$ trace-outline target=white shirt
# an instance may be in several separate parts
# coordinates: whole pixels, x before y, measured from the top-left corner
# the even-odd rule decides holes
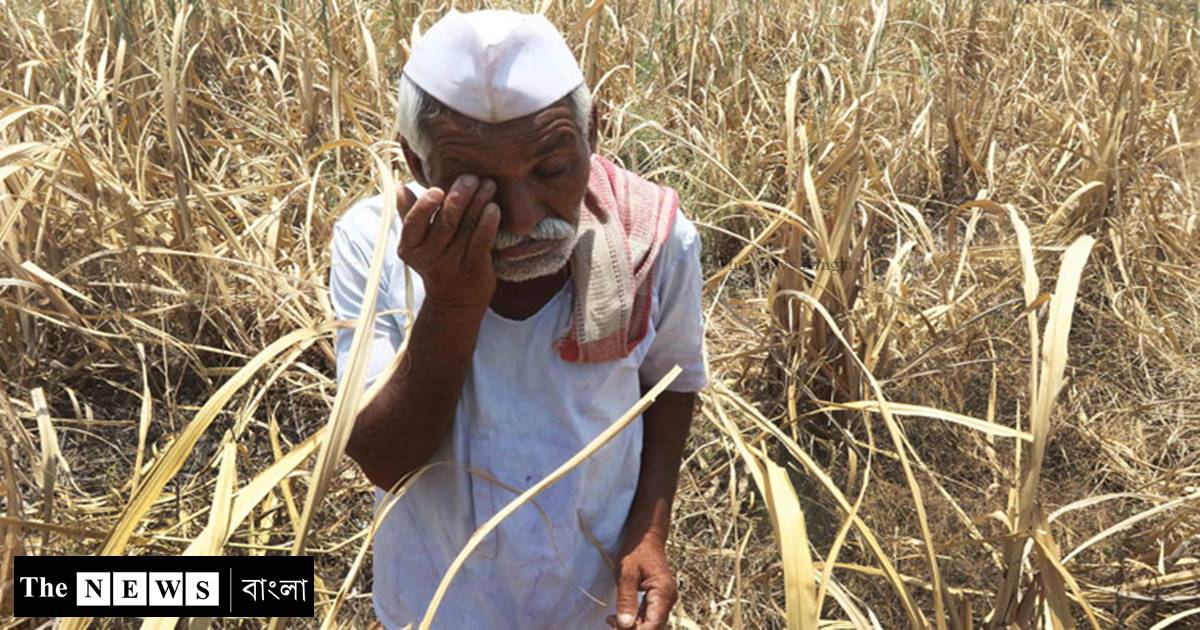
[[[562,361],[553,345],[570,323],[573,286],[571,280],[534,315],[518,322],[486,310],[450,434],[431,461],[439,463],[414,479],[381,526],[375,538],[373,603],[377,617],[389,629],[419,622],[442,576],[470,535],[516,494],[467,469],[484,471],[520,492],[538,482],[610,425],[640,398],[642,385],[652,386],[676,363],[684,370],[668,390],[694,393],[707,383],[701,303],[700,240],[694,225],[679,212],[669,239],[660,250],[654,276],[651,324],[646,336],[628,357],[607,363],[581,364]],[[453,580],[433,623],[437,629],[538,628],[607,628],[604,617],[615,612],[615,577],[583,527],[615,558],[638,482],[643,431],[640,417],[603,448],[533,500],[544,510],[550,526],[533,504],[523,505],[482,542]],[[381,195],[355,203],[335,224],[330,281],[332,303],[338,319],[358,319],[382,208]],[[397,254],[401,221],[392,224],[380,287],[367,377],[368,385],[386,369],[401,344],[406,322],[404,271]],[[342,380],[354,330],[339,329],[336,340],[338,380]],[[416,311],[424,298],[423,284],[415,270],[410,270]],[[379,507],[386,491],[375,487],[375,507]]]

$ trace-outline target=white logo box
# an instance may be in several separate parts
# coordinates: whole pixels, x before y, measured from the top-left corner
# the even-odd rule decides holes
[[[115,572],[76,572],[76,606],[220,606],[219,572]]]

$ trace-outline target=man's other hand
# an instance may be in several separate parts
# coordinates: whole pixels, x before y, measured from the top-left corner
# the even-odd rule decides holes
[[[484,309],[490,302],[496,283],[491,257],[492,246],[499,226],[500,214],[498,206],[491,201],[497,187],[493,181],[467,174],[457,177],[448,193],[437,187],[428,188],[418,199],[404,187],[398,193],[397,205],[403,224],[398,254],[401,259],[419,273],[425,285],[426,301],[439,307]]]
[[[644,536],[635,541],[630,541],[617,559],[616,573],[617,589],[617,615],[610,615],[607,620],[610,625],[618,629],[655,630],[665,629],[670,611],[678,599],[676,584],[668,563],[664,543],[651,536]],[[638,590],[645,592],[640,608],[638,602]]]

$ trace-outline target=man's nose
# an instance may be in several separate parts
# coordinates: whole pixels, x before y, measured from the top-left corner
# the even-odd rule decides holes
[[[501,209],[501,229],[508,231],[519,236],[527,236],[532,233],[535,227],[547,214],[537,202],[532,192],[526,183],[519,180],[498,181],[495,197]]]

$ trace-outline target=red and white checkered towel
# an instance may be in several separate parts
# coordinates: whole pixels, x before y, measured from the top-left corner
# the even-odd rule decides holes
[[[570,261],[574,285],[572,321],[567,333],[555,343],[565,361],[584,363],[606,362],[627,356],[646,335],[651,311],[654,268],[660,249],[670,235],[679,202],[678,194],[672,189],[651,183],[593,153],[588,189],[579,220],[579,239]]]

